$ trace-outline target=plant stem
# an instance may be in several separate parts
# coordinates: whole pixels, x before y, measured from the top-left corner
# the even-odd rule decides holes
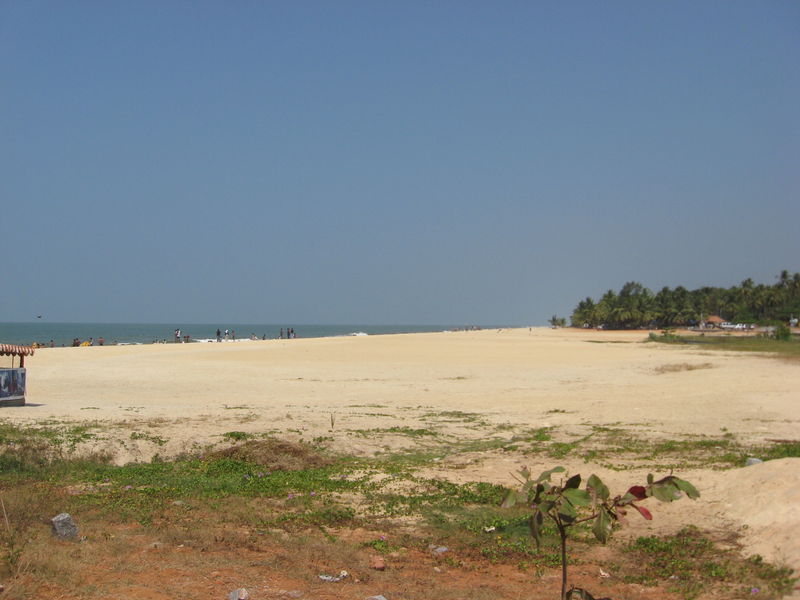
[[[1,497],[0,499],[0,507],[2,507],[2,510],[5,523],[8,534],[11,535],[11,530],[4,503]]]
[[[558,518],[556,521],[561,540],[561,565],[562,569],[561,600],[566,600],[567,572],[567,564],[566,543],[567,537],[566,528]]]

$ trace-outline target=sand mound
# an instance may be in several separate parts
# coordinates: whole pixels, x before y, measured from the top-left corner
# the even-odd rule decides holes
[[[716,499],[721,515],[741,528],[742,542],[747,552],[761,555],[771,562],[782,563],[800,571],[800,467],[800,458],[784,458],[721,473],[717,481],[708,486],[705,495],[709,500]]]

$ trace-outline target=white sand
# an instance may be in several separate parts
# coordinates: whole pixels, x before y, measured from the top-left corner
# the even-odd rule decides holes
[[[28,362],[28,407],[2,409],[0,416],[29,424],[51,420],[101,422],[109,439],[103,443],[122,460],[147,458],[155,452],[169,454],[219,440],[228,431],[262,432],[275,429],[279,435],[330,436],[339,450],[370,452],[393,440],[344,435],[343,431],[397,426],[430,427],[432,423],[419,419],[429,412],[456,411],[481,414],[491,425],[509,423],[519,427],[555,426],[560,430],[590,424],[630,427],[645,435],[670,436],[685,433],[721,436],[724,428],[745,443],[798,438],[798,378],[800,363],[746,354],[642,343],[647,336],[643,333],[536,329],[262,341],[243,344],[203,344],[41,349]],[[786,532],[799,531],[800,459],[786,459],[752,467],[723,472],[699,471],[686,474],[703,492],[703,501],[652,507],[657,521],[645,527],[691,523],[742,531],[747,550],[800,568],[800,543]],[[481,465],[458,472],[457,476],[507,482],[515,460],[490,457]],[[572,469],[601,471],[614,484],[625,485],[641,473],[608,473],[577,462]],[[129,436],[133,431],[166,440],[164,447]],[[659,372],[678,365],[703,368]],[[462,426],[458,435],[471,435]]]

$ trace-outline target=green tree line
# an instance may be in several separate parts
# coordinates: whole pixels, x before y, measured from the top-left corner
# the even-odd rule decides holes
[[[662,328],[695,325],[715,314],[729,322],[750,323],[788,322],[792,317],[800,317],[800,273],[791,274],[783,269],[774,285],[755,284],[749,277],[739,285],[727,288],[705,286],[691,291],[680,285],[673,289],[665,286],[656,293],[636,281],[625,283],[618,293],[610,289],[596,303],[590,296],[579,302],[571,316],[571,325],[577,327],[593,327],[602,326],[606,328],[623,329],[650,327]]]

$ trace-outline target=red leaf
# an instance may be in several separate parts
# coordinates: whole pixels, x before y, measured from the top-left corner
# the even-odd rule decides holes
[[[630,504],[647,520],[651,520],[653,519],[652,515],[648,509],[644,507],[633,504]]]
[[[628,493],[634,496],[637,500],[642,500],[646,498],[646,489],[642,486],[632,486],[628,491]]]

